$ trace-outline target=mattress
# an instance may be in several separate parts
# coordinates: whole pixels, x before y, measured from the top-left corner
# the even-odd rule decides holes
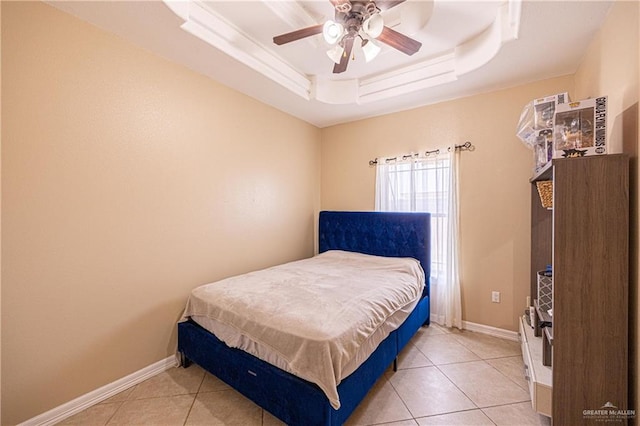
[[[335,409],[340,406],[337,385],[361,364],[391,332],[404,321],[420,298],[424,285],[424,273],[417,260],[409,258],[389,258],[342,251],[329,251],[311,258],[286,264],[204,285],[193,290],[184,313],[183,320],[191,318],[230,346],[242,349],[267,362],[319,386]]]

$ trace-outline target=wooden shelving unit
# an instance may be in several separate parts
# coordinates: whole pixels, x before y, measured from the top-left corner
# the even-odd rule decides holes
[[[541,328],[539,341],[544,364],[551,363],[553,397],[550,412],[553,422],[558,425],[586,424],[596,420],[584,417],[584,410],[598,410],[608,402],[622,409],[628,409],[628,248],[629,226],[629,160],[625,154],[599,156],[554,160],[531,179],[531,299],[537,298],[537,273],[551,263],[553,271],[553,317],[543,319],[552,321],[552,327]],[[542,207],[535,183],[543,180],[553,180],[553,211]],[[541,317],[547,313],[537,312]]]

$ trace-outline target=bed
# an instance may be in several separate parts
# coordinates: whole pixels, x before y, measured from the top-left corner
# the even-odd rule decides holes
[[[240,349],[230,347],[212,333],[199,324],[190,316],[178,324],[178,349],[184,366],[188,366],[190,362],[195,362],[289,425],[339,425],[344,423],[377,380],[395,360],[402,349],[421,326],[429,323],[429,311],[430,215],[425,213],[348,212],[322,211],[319,216],[319,258],[325,260],[337,254],[346,259],[365,257],[361,255],[383,256],[389,258],[414,258],[421,265],[426,278],[415,301],[404,305],[407,311],[398,327],[388,332],[361,364],[346,376],[337,381],[336,391],[339,402],[334,399],[324,386],[302,378],[303,374],[294,374],[285,370],[296,371],[275,362],[280,368]]]

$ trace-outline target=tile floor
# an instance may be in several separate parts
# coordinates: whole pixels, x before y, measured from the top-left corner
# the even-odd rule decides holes
[[[550,425],[549,418],[538,415],[532,410],[524,377],[519,343],[468,331],[450,331],[435,324],[420,330],[400,356],[397,373],[390,369],[380,379],[348,421],[346,425],[510,425]],[[186,369],[175,368],[156,376],[63,421],[62,425],[257,425],[274,426],[284,424],[196,365]]]

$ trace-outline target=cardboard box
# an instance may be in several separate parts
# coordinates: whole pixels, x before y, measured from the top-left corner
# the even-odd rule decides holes
[[[530,102],[523,108],[517,128],[516,135],[530,148],[534,147],[539,131],[547,129],[553,129],[553,122],[554,114],[558,104],[567,102],[569,101],[568,92],[561,93],[536,99]]]
[[[540,130],[553,128],[553,120],[556,109],[559,104],[563,104],[569,101],[568,92],[558,94],[533,100],[534,112],[534,130]]]
[[[534,173],[536,173],[544,167],[553,157],[553,130],[551,128],[547,129],[539,130],[535,132],[534,156],[535,166]]]
[[[607,96],[559,105],[556,109],[554,121],[554,149],[553,158],[559,158],[578,157],[590,155],[602,155],[607,153],[606,132]]]

